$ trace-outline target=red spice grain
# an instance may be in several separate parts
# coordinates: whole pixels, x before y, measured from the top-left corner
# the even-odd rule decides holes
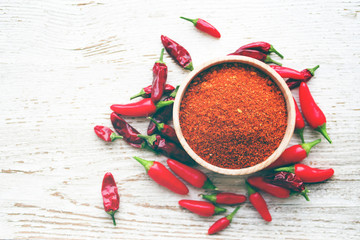
[[[203,159],[213,165],[224,168],[237,169],[253,166],[265,160],[276,150],[283,138],[287,125],[287,114],[285,100],[283,94],[271,78],[258,69],[247,65],[235,63],[226,63],[212,67],[196,76],[189,86],[181,102],[180,115],[180,123],[183,134],[190,147]]]

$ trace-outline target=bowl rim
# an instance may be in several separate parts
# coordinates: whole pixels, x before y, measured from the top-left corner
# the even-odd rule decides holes
[[[173,120],[174,128],[181,145],[188,154],[199,164],[209,170],[226,175],[245,175],[257,172],[265,168],[275,161],[287,147],[294,132],[296,112],[292,94],[285,81],[276,71],[266,64],[258,60],[249,57],[241,56],[227,56],[223,57],[219,57],[206,62],[189,73],[180,85],[174,102],[173,113]],[[285,100],[287,112],[287,127],[283,138],[277,149],[265,160],[253,166],[239,169],[232,169],[215,166],[204,160],[193,151],[186,141],[182,133],[179,116],[180,114],[180,109],[181,101],[189,85],[198,74],[216,65],[222,64],[225,63],[240,63],[252,66],[263,72],[271,78],[277,85],[283,94]]]

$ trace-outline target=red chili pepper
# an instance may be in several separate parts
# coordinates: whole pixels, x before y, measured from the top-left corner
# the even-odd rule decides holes
[[[214,223],[208,230],[208,233],[209,235],[214,234],[228,227],[230,224],[232,220],[232,219],[237,212],[240,208],[240,206],[237,206],[234,211],[229,215],[225,217],[221,218]]]
[[[274,53],[278,55],[279,57],[283,58],[283,55],[278,52],[272,45],[266,42],[261,42],[261,41],[259,42],[255,42],[245,45],[241,47],[236,51],[238,51],[242,49],[248,49],[260,51],[266,54]]]
[[[264,53],[261,52],[256,50],[246,49],[239,49],[233,53],[227,55],[238,55],[250,57],[266,63],[273,63],[278,65],[281,66],[282,64],[272,59]]]
[[[167,159],[167,163],[171,170],[181,178],[193,186],[199,188],[208,189],[212,189],[216,190],[217,189],[210,180],[204,173],[197,169],[188,166],[177,161],[172,159]]]
[[[94,127],[94,130],[97,136],[103,140],[107,142],[111,142],[117,139],[121,139],[124,137],[115,134],[110,128],[104,126],[100,126],[98,125]]]
[[[193,23],[195,27],[201,31],[206,33],[216,38],[220,38],[221,36],[221,35],[217,29],[209,23],[206,21],[200,18],[195,19],[191,19],[183,17],[179,17],[181,18],[188,21]]]
[[[188,51],[182,46],[176,42],[169,38],[163,35],[161,35],[161,40],[164,47],[168,53],[179,65],[185,69],[192,71],[194,69],[193,66],[191,57]]]
[[[310,201],[307,195],[308,191],[305,186],[304,183],[296,174],[288,172],[280,171],[281,172],[277,172],[274,174],[269,175],[264,178],[265,180],[266,181],[278,186],[287,188],[293,191],[297,192],[301,195],[308,201]]]
[[[167,75],[168,69],[166,65],[163,61],[164,48],[162,48],[160,59],[156,61],[153,67],[153,80],[152,85],[151,98],[152,102],[156,103],[159,102],[162,96],[164,91],[167,78]]]
[[[226,209],[215,206],[212,204],[208,202],[203,201],[187,200],[180,200],[179,203],[179,205],[187,209],[192,212],[197,214],[201,216],[207,217],[212,216],[216,214],[220,214],[221,213],[226,212]]]
[[[157,129],[161,135],[162,136],[167,139],[170,140],[175,143],[179,145],[180,145],[180,143],[177,137],[175,130],[170,126],[164,123],[158,123],[157,121],[150,117],[147,118],[150,119],[156,125]]]
[[[290,68],[273,65],[269,66],[274,69],[282,78],[288,78],[300,80],[305,80],[305,76],[300,72],[296,70]]]
[[[315,140],[315,141],[292,146],[286,149],[277,160],[266,168],[266,169],[270,169],[281,166],[289,165],[294,163],[299,162],[306,158],[310,152],[311,148],[321,142],[321,139],[320,139]]]
[[[269,183],[264,180],[264,177],[260,176],[252,176],[247,179],[247,182],[251,185],[265,192],[269,193],[269,194],[279,198],[287,198],[290,196],[290,192],[288,189],[275,185]]]
[[[159,109],[168,105],[174,104],[173,103],[173,101],[160,101],[156,103],[156,106],[154,103],[150,98],[146,98],[141,100],[137,102],[126,104],[115,104],[110,107],[114,112],[119,114],[121,115],[135,117],[144,117],[149,116],[153,114]]]
[[[131,97],[130,100],[134,99],[138,97],[149,98],[151,96],[152,86],[153,85],[150,85],[146,87],[141,89],[141,91],[137,94]],[[162,93],[166,94],[171,93],[176,88],[169,84],[165,84],[164,92]]]
[[[294,89],[298,87],[299,87],[301,82],[307,82],[313,77],[315,72],[320,66],[318,64],[316,67],[312,68],[305,69],[300,72],[304,75],[304,80],[298,81],[300,80],[294,79],[288,79],[286,82],[288,86],[290,89]]]
[[[132,157],[136,160],[143,165],[146,170],[148,175],[157,183],[162,186],[177,194],[184,195],[188,194],[189,191],[185,184],[183,183],[173,174],[162,164],[160,162],[154,161],[150,161],[137,157]]]
[[[327,139],[329,143],[333,143],[332,142],[326,131],[326,118],[324,114],[315,102],[312,96],[306,83],[302,82],[299,89],[300,103],[302,111],[306,120],[313,129],[319,132]]]
[[[202,197],[203,198],[213,203],[219,204],[223,204],[230,205],[238,204],[242,203],[246,201],[246,196],[241,194],[228,193],[224,192],[222,193],[220,193],[208,195],[201,195]]]
[[[114,215],[119,208],[120,198],[118,193],[118,189],[112,174],[108,171],[104,176],[102,184],[102,188],[101,192],[103,199],[103,203],[105,211],[112,217],[113,223],[115,226],[116,224]]]
[[[248,184],[250,183],[245,182],[248,192],[248,196],[249,200],[264,220],[270,222],[272,221],[272,218],[269,211],[266,203],[264,199],[259,192],[255,192],[257,191]]]
[[[335,171],[331,168],[327,169],[323,169],[313,168],[309,166],[302,164],[294,164],[296,165],[286,167],[278,168],[273,171],[282,171],[294,173],[304,182],[307,183],[312,183],[321,182],[326,180],[333,176],[334,172]]]
[[[299,135],[301,139],[302,143],[305,143],[303,133],[304,132],[305,124],[304,120],[301,114],[297,104],[294,98],[293,99],[295,104],[296,114],[295,129],[295,133],[299,134]]]
[[[142,138],[147,141],[148,144],[150,148],[157,152],[159,152],[165,156],[175,159],[179,161],[188,165],[193,165],[197,163],[182,149],[182,148],[171,142],[163,138],[159,135],[155,134],[150,136],[142,135],[139,134],[138,137]]]

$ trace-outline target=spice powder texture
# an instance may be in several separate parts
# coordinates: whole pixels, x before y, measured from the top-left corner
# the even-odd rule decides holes
[[[224,168],[237,169],[253,166],[265,160],[276,150],[283,138],[287,125],[287,114],[284,96],[275,83],[266,74],[253,67],[236,63],[226,63],[212,67],[196,76],[189,86],[182,100],[180,110],[180,123],[183,134],[190,147],[203,159],[213,165]]]

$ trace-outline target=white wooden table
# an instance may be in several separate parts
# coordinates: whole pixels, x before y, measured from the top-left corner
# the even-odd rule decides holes
[[[0,124],[0,239],[7,239],[360,239],[359,169],[360,113],[359,80],[360,40],[359,1],[177,1],[78,1],[64,0],[34,1],[1,0],[0,5]],[[93,125],[109,125],[110,104],[127,102],[129,97],[152,81],[151,67],[158,58],[161,47],[161,33],[176,40],[188,49],[196,66],[208,60],[228,53],[247,43],[261,40],[271,42],[284,56],[283,65],[299,69],[321,65],[309,85],[316,100],[327,116],[329,134],[333,140],[332,146],[324,141],[313,149],[310,155],[304,162],[316,167],[334,167],[335,175],[329,182],[309,185],[311,202],[306,202],[301,196],[283,200],[264,194],[273,218],[272,223],[265,223],[249,203],[245,204],[234,219],[231,227],[217,235],[206,236],[207,228],[221,216],[206,218],[200,217],[180,208],[177,203],[181,198],[153,183],[132,156],[162,161],[167,158],[133,148],[121,140],[108,145],[99,140],[93,132]],[[103,175],[110,170],[116,179],[121,197],[121,207],[116,217],[118,225],[114,227],[109,216],[103,211],[100,189]],[[188,17],[200,17],[208,20],[220,30],[222,38],[218,40],[199,32],[189,23],[178,18],[182,15]],[[245,193],[243,177],[231,177],[208,172],[214,183],[223,190]],[[168,83],[178,85],[188,72],[180,68],[166,55],[165,60],[169,68]],[[147,127],[147,119],[128,118],[129,122],[143,133]],[[306,128],[305,140],[313,140],[319,137],[318,133]],[[203,191],[190,187],[189,199],[197,199]],[[299,137],[293,137],[291,144],[299,143]],[[298,91],[294,90],[294,96],[298,100]]]

